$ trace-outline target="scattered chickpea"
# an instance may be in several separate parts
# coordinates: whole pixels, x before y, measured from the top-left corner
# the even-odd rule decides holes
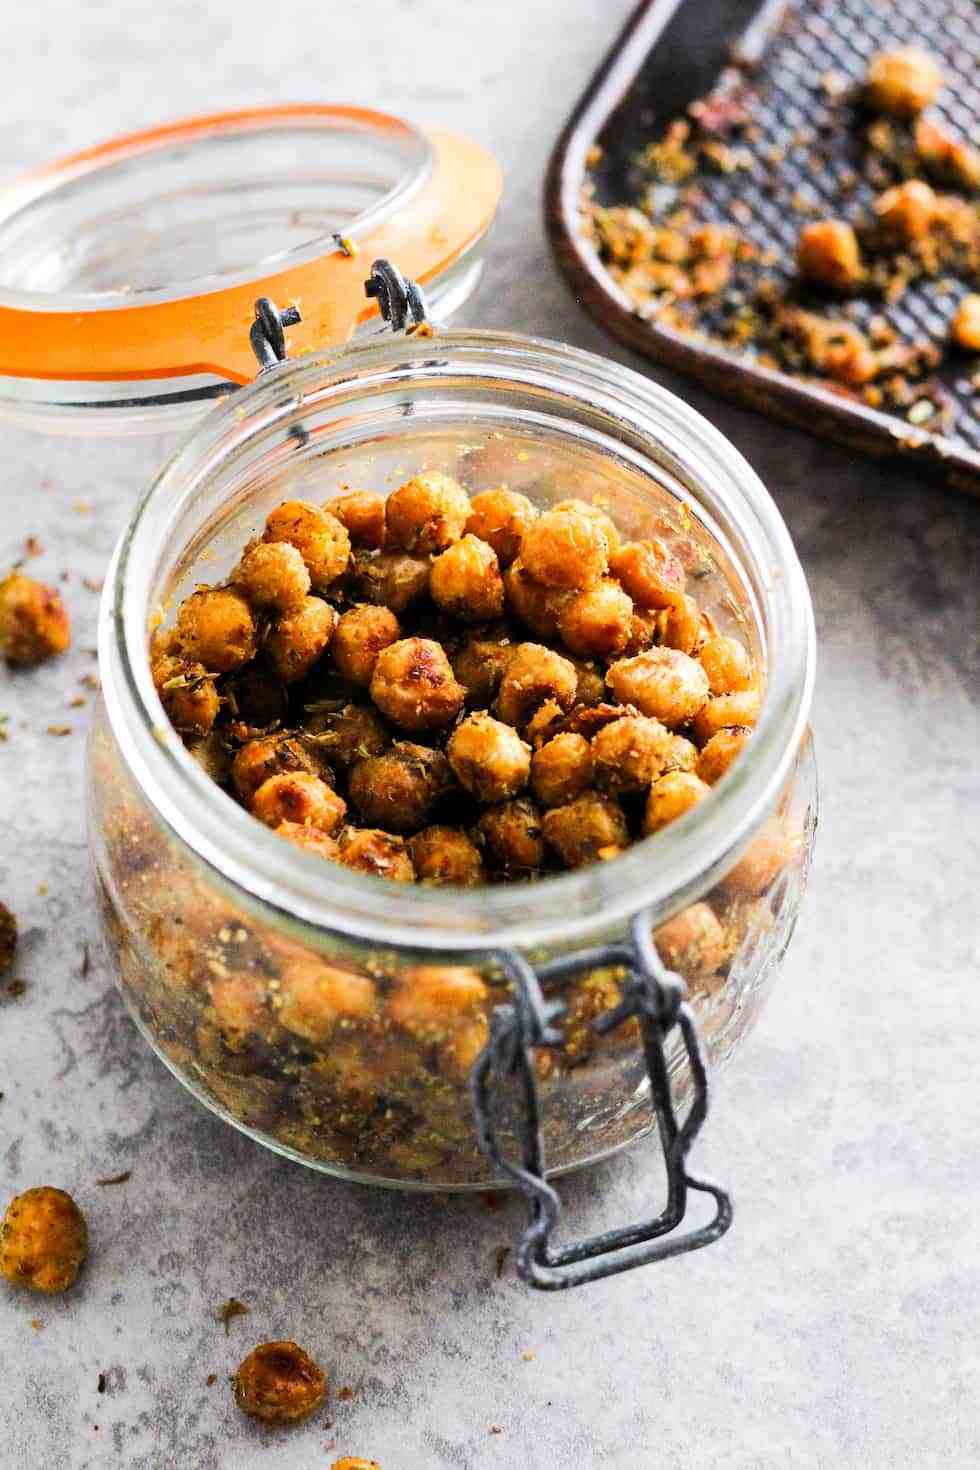
[[[521,559],[530,578],[547,587],[571,590],[590,586],[603,576],[609,564],[609,543],[605,530],[595,519],[577,510],[548,510],[528,527],[521,542]]]
[[[332,1464],[329,1470],[382,1470],[379,1462],[361,1457],[354,1457],[346,1456]]]
[[[591,756],[596,787],[605,793],[615,795],[646,790],[664,769],[671,747],[671,734],[659,720],[641,715],[628,715],[604,726],[592,739]]]
[[[354,583],[357,594],[367,602],[386,607],[399,616],[423,600],[429,592],[430,559],[399,552],[382,552],[377,555],[359,555],[354,560]]]
[[[231,580],[253,607],[282,614],[293,613],[299,608],[310,591],[311,579],[300,551],[288,541],[259,542],[248,549],[232,575]]]
[[[292,822],[316,827],[331,836],[343,821],[347,805],[322,778],[302,771],[287,771],[269,777],[253,795],[251,809],[254,815],[268,826],[275,828],[284,822]]]
[[[546,807],[562,806],[568,804],[584,792],[592,784],[592,756],[589,742],[581,735],[568,732],[558,734],[534,752],[531,763],[531,788],[536,798]]]
[[[320,592],[327,590],[346,571],[350,558],[351,543],[347,529],[336,517],[308,502],[294,500],[285,502],[271,512],[266,521],[264,540],[268,542],[288,542],[300,552],[310,577],[313,590]]]
[[[756,686],[748,689],[709,698],[699,709],[692,720],[691,732],[695,741],[703,747],[716,734],[723,729],[736,726],[755,727],[761,702],[760,692]]]
[[[503,875],[517,878],[534,875],[542,866],[546,857],[546,848],[542,837],[541,816],[535,804],[526,798],[518,799],[487,809],[479,819],[478,830],[491,865]]]
[[[352,546],[359,549],[381,549],[385,534],[385,497],[379,493],[355,490],[346,492],[324,503],[323,509],[337,519],[347,530]]]
[[[578,681],[574,665],[568,660],[545,646],[532,643],[522,643],[516,649],[501,682],[495,708],[499,719],[518,728],[524,725],[539,706],[552,698],[562,709],[568,710],[574,702]]]
[[[616,581],[605,579],[575,594],[562,610],[558,622],[558,631],[563,641],[572,652],[583,656],[594,655],[606,658],[615,657],[622,653],[630,637],[633,608],[632,600]]]
[[[507,637],[473,635],[452,659],[455,676],[466,690],[466,704],[473,708],[487,708],[495,699],[503,676],[513,657],[517,646]]]
[[[72,1286],[88,1253],[88,1232],[85,1219],[71,1195],[57,1188],[42,1186],[29,1189],[10,1201],[0,1225],[0,1274],[13,1284],[48,1294],[59,1294]]]
[[[306,825],[292,821],[284,821],[274,828],[277,835],[310,853],[329,860],[337,861],[338,847],[336,840],[317,827]]]
[[[470,501],[462,487],[450,476],[437,472],[417,474],[393,492],[386,503],[386,545],[412,553],[421,554],[443,551],[462,536],[470,513]]]
[[[479,849],[465,833],[454,827],[434,825],[425,828],[409,840],[408,847],[418,880],[436,885],[474,886],[484,881],[483,863]]]
[[[200,663],[211,673],[227,673],[238,669],[253,658],[257,650],[256,627],[249,604],[241,594],[232,587],[201,588],[189,596],[180,606],[174,630],[177,648],[190,661]]]
[[[504,574],[504,581],[507,605],[516,618],[539,637],[545,638],[554,636],[557,632],[559,619],[570,595],[567,590],[544,586],[530,576],[523,562],[519,556]]]
[[[219,714],[220,701],[216,686],[203,664],[185,660],[179,657],[167,656],[153,664],[152,672],[154,683],[168,718],[179,732],[202,737],[210,733]]]
[[[529,499],[523,495],[503,488],[485,490],[472,497],[469,516],[465,528],[467,533],[479,538],[490,545],[496,554],[501,567],[508,567],[518,555],[523,535],[538,513]]]
[[[607,674],[607,683],[619,700],[636,706],[643,714],[654,717],[670,728],[684,724],[695,716],[708,696],[708,676],[698,662],[677,650],[659,647],[612,665]]]
[[[377,829],[350,829],[341,834],[337,860],[343,865],[362,872],[401,882],[414,882],[415,873],[404,839]]]
[[[464,703],[465,689],[456,680],[445,652],[440,644],[428,639],[414,637],[397,641],[383,650],[377,660],[370,687],[371,697],[380,710],[399,727],[415,731],[439,729],[453,722]]]
[[[56,589],[44,585],[21,572],[14,570],[0,581],[0,652],[9,664],[24,666],[40,663],[66,651],[70,643],[70,628],[69,619],[60,595]]]
[[[305,598],[299,609],[276,620],[271,627],[264,644],[265,654],[276,673],[287,684],[296,682],[305,677],[329,648],[338,623],[338,614],[331,604],[316,596],[310,595]]]
[[[242,746],[232,762],[231,777],[236,792],[244,805],[250,805],[258,789],[272,776],[286,772],[304,772],[317,775],[316,765],[307,749],[297,737],[280,732],[257,738]]]
[[[731,637],[718,635],[705,642],[699,653],[700,663],[708,678],[710,695],[726,694],[750,688],[754,681],[754,670],[751,658],[741,641]]]
[[[911,243],[924,237],[935,222],[938,212],[938,201],[932,188],[923,180],[909,179],[884,191],[875,201],[874,207],[881,224],[888,233],[900,241]]]
[[[843,293],[851,290],[863,279],[864,269],[858,240],[852,225],[836,218],[807,223],[801,230],[798,243],[797,262],[799,272],[802,277],[826,288]]]
[[[662,776],[650,788],[644,816],[644,836],[652,835],[679,818],[710,793],[710,788],[693,773],[681,771],[672,771]]]
[[[293,1341],[276,1341],[259,1344],[240,1364],[232,1381],[234,1397],[243,1412],[266,1423],[275,1424],[295,1423],[307,1418],[319,1409],[326,1395],[326,1378],[319,1365]]]
[[[576,868],[597,860],[607,860],[618,855],[629,843],[629,835],[622,809],[613,798],[588,790],[570,803],[545,811],[541,825],[545,839],[567,868]]]
[[[447,755],[453,771],[461,785],[481,802],[494,803],[506,801],[515,796],[526,785],[530,772],[531,750],[511,725],[502,722],[485,713],[478,712],[469,716],[456,727],[447,745]]]
[[[654,931],[653,937],[658,951],[665,964],[688,978],[699,977],[716,971],[726,958],[725,934],[721,923],[707,903],[699,902],[688,907]]]
[[[367,825],[400,834],[416,831],[429,819],[433,808],[451,785],[450,763],[442,752],[408,742],[397,742],[384,754],[372,756],[356,764],[350,773],[349,792],[351,800]]]
[[[612,555],[610,568],[638,609],[662,609],[674,606],[684,595],[686,575],[681,561],[659,537],[625,543]]]
[[[980,295],[970,294],[962,298],[952,319],[950,331],[952,339],[960,348],[973,352],[980,352]]]
[[[377,1001],[374,983],[368,976],[359,972],[320,962],[310,956],[288,962],[284,967],[280,984],[277,1019],[285,1029],[318,1046],[324,1044],[344,1021],[365,1020],[374,1013]]]
[[[747,727],[734,726],[721,729],[708,740],[701,751],[697,763],[697,775],[707,784],[713,786],[725,775],[750,738],[751,730]]]
[[[942,74],[937,64],[927,52],[917,48],[907,48],[888,52],[882,52],[872,58],[866,74],[866,96],[869,104],[875,111],[899,117],[911,117],[921,112],[935,100],[943,84]]]
[[[362,603],[341,614],[331,641],[331,657],[339,673],[353,682],[368,687],[371,681],[378,656],[382,650],[401,639],[401,631],[397,617],[388,608]]]
[[[468,533],[434,559],[430,574],[430,591],[433,601],[446,613],[467,622],[487,622],[499,616],[504,607],[504,588],[496,555],[491,546]]]

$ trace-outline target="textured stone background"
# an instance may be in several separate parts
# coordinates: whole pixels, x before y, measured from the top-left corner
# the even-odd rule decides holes
[[[737,1190],[738,1226],[723,1244],[697,1257],[555,1299],[529,1296],[511,1276],[494,1280],[494,1249],[512,1238],[520,1212],[472,1201],[437,1203],[332,1183],[276,1159],[203,1113],[151,1056],[124,1015],[96,948],[80,796],[86,711],[67,708],[88,669],[97,600],[80,579],[99,577],[134,496],[165,453],[163,440],[73,443],[2,430],[0,560],[10,561],[34,532],[47,549],[36,570],[66,583],[77,635],[70,657],[27,679],[0,673],[10,738],[0,749],[0,891],[22,918],[24,997],[0,1003],[0,1194],[48,1181],[73,1190],[90,1217],[94,1252],[78,1289],[61,1301],[0,1292],[0,1464],[11,1469],[312,1470],[347,1452],[372,1456],[387,1470],[553,1467],[956,1467],[980,1463],[977,1399],[980,1274],[977,1227],[980,1103],[975,1060],[978,1025],[978,506],[707,400],[684,383],[676,386],[732,435],[774,491],[796,538],[816,600],[822,660],[815,716],[825,813],[810,898],[781,982],[753,1041],[722,1081],[700,1159]],[[552,269],[539,226],[539,187],[549,145],[629,0],[381,1],[356,6],[288,0],[282,5],[37,0],[5,9],[1,166],[6,172],[152,120],[218,106],[287,98],[347,99],[468,128],[496,150],[507,168],[507,192],[484,284],[466,320],[521,328],[624,357],[581,316]],[[266,1434],[237,1415],[224,1378],[256,1339],[288,1335],[305,1342],[356,1396],[294,1434]],[[568,1217],[583,1231],[633,1215],[646,1203],[644,1157],[634,1154],[567,1185]],[[252,1304],[226,1337],[213,1312],[231,1294]],[[99,1190],[95,1178],[130,1168],[128,1184]],[[41,733],[61,720],[75,727],[64,740]]]

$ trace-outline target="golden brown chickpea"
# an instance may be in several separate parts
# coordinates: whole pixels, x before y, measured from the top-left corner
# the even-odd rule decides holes
[[[790,830],[779,818],[771,818],[765,823],[736,864],[717,885],[718,891],[725,896],[740,899],[758,898],[799,853],[801,834]]]
[[[504,606],[504,587],[495,553],[491,547],[474,536],[468,534],[433,560],[430,576],[430,593],[434,602],[447,614],[466,622],[487,622],[499,616]]]
[[[903,243],[910,243],[920,239],[927,234],[937,218],[938,205],[935,193],[927,183],[918,179],[910,179],[883,192],[874,202],[875,211],[885,231],[893,238]]]
[[[269,777],[254,794],[251,807],[253,814],[266,825],[275,828],[285,821],[317,827],[329,835],[334,833],[342,821],[346,812],[346,804],[321,777],[301,771],[287,771]]]
[[[573,498],[558,502],[551,508],[555,511],[570,511],[583,516],[592,521],[602,529],[606,536],[610,553],[620,545],[621,537],[617,526],[608,514],[599,505]]]
[[[349,791],[351,799],[366,824],[400,834],[416,831],[428,820],[433,808],[452,785],[449,764],[442,752],[408,742],[396,742],[386,753],[371,757],[355,765],[350,773]]]
[[[246,551],[230,579],[253,607],[282,614],[292,613],[299,608],[310,591],[311,583],[310,575],[298,549],[288,541],[266,542],[259,541]]]
[[[495,708],[500,719],[518,728],[522,727],[546,700],[553,700],[565,711],[574,703],[578,681],[574,665],[553,650],[539,644],[523,643],[518,646],[501,682]]]
[[[524,735],[532,750],[538,749],[559,733],[564,721],[565,710],[553,699],[548,699],[538,707],[525,726]]]
[[[663,620],[669,613],[647,609],[634,609],[630,624],[628,638],[622,651],[624,656],[631,657],[648,649],[659,639]]]
[[[338,845],[335,839],[318,828],[291,821],[281,822],[275,829],[276,835],[317,856],[336,861],[338,853]]]
[[[719,695],[749,689],[754,683],[754,671],[751,658],[741,641],[732,637],[717,635],[704,643],[699,652],[699,660],[708,678],[710,695]]]
[[[837,218],[809,222],[802,229],[799,236],[797,252],[797,265],[800,276],[828,289],[843,293],[851,291],[863,279],[864,271],[857,235],[850,224]]]
[[[68,616],[58,591],[14,570],[0,581],[0,651],[9,664],[24,666],[39,663],[64,652],[70,644],[70,626]]]
[[[710,698],[701,707],[693,719],[691,732],[694,739],[703,748],[710,739],[722,729],[738,726],[754,727],[758,717],[761,700],[759,689],[754,687],[749,689]]]
[[[174,629],[177,648],[188,660],[200,663],[211,673],[226,673],[236,670],[253,658],[257,648],[255,623],[248,603],[242,595],[232,588],[201,588],[189,596],[180,607]]]
[[[331,655],[334,664],[342,676],[366,687],[370,685],[378,655],[385,648],[399,640],[401,632],[397,617],[389,609],[368,604],[361,604],[344,613],[338,621],[331,643]]]
[[[658,609],[671,607],[680,602],[684,593],[686,578],[683,566],[679,559],[659,537],[625,543],[611,557],[611,572],[617,578],[638,609]]]
[[[346,492],[324,503],[323,509],[337,519],[347,530],[352,546],[359,549],[379,549],[383,546],[385,531],[385,498],[380,493],[354,490]]]
[[[507,606],[522,623],[542,638],[552,637],[556,634],[560,615],[571,594],[566,590],[543,586],[530,577],[522,560],[519,556],[505,573],[504,578]]]
[[[391,1020],[422,1040],[437,1041],[447,1036],[464,1020],[481,1010],[489,996],[488,987],[477,970],[467,966],[435,965],[427,964],[409,968],[398,973],[387,1003],[387,1013]]]
[[[683,771],[672,771],[662,776],[650,788],[644,816],[644,836],[652,835],[679,818],[710,793],[710,788],[695,774]]]
[[[381,1470],[380,1462],[369,1460],[362,1457],[354,1457],[346,1456],[332,1464],[329,1470]]]
[[[426,598],[429,590],[430,562],[427,557],[415,556],[400,552],[382,552],[377,555],[361,554],[354,559],[354,584],[357,594],[367,602],[386,607],[399,616]]]
[[[702,620],[700,610],[694,598],[685,594],[680,601],[669,608],[662,611],[659,616],[660,641],[665,646],[692,656],[702,641]]]
[[[534,794],[544,807],[549,807],[566,805],[584,792],[592,783],[592,760],[589,742],[579,734],[567,732],[558,734],[534,752],[531,764],[531,784]]]
[[[928,118],[921,118],[915,124],[914,139],[918,156],[927,172],[938,180],[968,191],[980,190],[980,150],[964,140],[957,138]]]
[[[660,720],[633,714],[607,724],[592,738],[591,753],[596,788],[613,795],[644,791],[660,776],[669,758],[672,737]]]
[[[493,636],[472,636],[452,659],[455,676],[466,690],[466,703],[472,708],[487,708],[496,697],[502,678],[514,655],[516,646],[507,635]]]
[[[239,750],[232,763],[231,776],[236,793],[245,805],[249,807],[260,786],[272,776],[286,772],[305,772],[309,774],[318,774],[316,763],[305,746],[295,737],[281,731],[250,741]]]
[[[335,516],[308,502],[293,500],[285,502],[271,512],[267,519],[263,539],[268,542],[288,542],[300,552],[310,577],[313,590],[320,592],[325,591],[346,571],[350,558],[350,538],[346,528]]]
[[[347,829],[341,835],[337,861],[343,865],[368,874],[402,882],[413,882],[416,876],[404,839],[377,829]]]
[[[452,477],[439,472],[429,472],[416,475],[393,492],[386,503],[386,545],[415,554],[440,552],[462,537],[470,512],[470,501],[465,491]]]
[[[384,714],[401,728],[417,731],[443,728],[455,720],[464,702],[466,690],[456,680],[444,650],[439,643],[423,638],[407,638],[394,643],[382,651],[377,660],[370,687],[371,698]]]
[[[488,803],[504,802],[515,796],[526,785],[530,772],[531,756],[530,749],[511,726],[495,719],[486,713],[478,712],[467,717],[455,729],[447,745],[447,755],[452,769],[461,785],[481,802]]]
[[[376,1005],[374,982],[366,975],[357,971],[328,964],[311,955],[291,959],[284,965],[278,994],[277,1019],[285,1029],[319,1047],[327,1042],[335,1030],[344,1023],[366,1020],[373,1015]]]
[[[595,519],[576,510],[551,510],[544,513],[527,528],[521,543],[521,560],[528,576],[545,587],[573,590],[590,586],[602,578],[609,564],[609,543],[605,530]]]
[[[481,492],[472,498],[469,518],[464,530],[489,544],[496,553],[500,567],[508,567],[518,555],[522,536],[539,512],[525,496],[502,487]]]
[[[691,741],[680,735],[675,734],[670,737],[670,746],[666,762],[664,766],[664,773],[671,770],[692,771],[698,771],[699,753],[698,748]]]
[[[312,717],[308,727],[316,748],[331,765],[341,771],[347,770],[358,761],[380,754],[388,745],[389,737],[385,726],[374,710],[368,707],[349,704],[339,711],[319,712]]]
[[[674,649],[655,647],[631,659],[624,659],[611,666],[607,673],[607,683],[619,700],[635,705],[642,713],[658,719],[671,729],[692,719],[708,697],[708,677],[698,662]]]
[[[961,299],[951,322],[950,333],[952,340],[958,347],[971,352],[980,352],[980,295],[968,294]]]
[[[937,64],[927,52],[917,48],[905,48],[898,50],[879,53],[871,59],[866,76],[866,98],[873,110],[897,117],[912,117],[921,112],[935,100],[943,84],[942,74]]]
[[[708,740],[700,753],[697,764],[697,774],[707,785],[715,785],[727,772],[751,737],[751,728],[735,726],[721,729]]]
[[[567,868],[576,868],[594,861],[604,861],[616,856],[629,844],[629,834],[622,811],[614,799],[589,790],[569,803],[546,811],[542,820],[542,834]]]
[[[583,656],[594,655],[606,658],[618,656],[629,641],[633,609],[632,601],[617,581],[604,579],[592,587],[576,593],[564,607],[559,618],[558,631],[563,641],[572,652]]]
[[[88,1253],[88,1233],[85,1220],[73,1198],[62,1190],[48,1186],[30,1188],[10,1201],[0,1226],[0,1274],[13,1284],[48,1294],[62,1293],[73,1284]]]
[[[285,683],[294,683],[305,677],[329,648],[338,622],[338,614],[335,608],[321,598],[312,595],[306,597],[297,611],[279,618],[272,624],[264,645],[264,651],[274,670]]]
[[[482,858],[479,850],[467,835],[460,829],[447,826],[434,825],[425,828],[409,840],[409,850],[418,880],[436,885],[474,886],[484,881]]]
[[[658,951],[665,964],[686,978],[695,978],[715,972],[727,957],[725,935],[722,925],[707,903],[699,902],[688,907],[654,931],[653,937]]]
[[[307,1418],[320,1408],[326,1395],[326,1377],[312,1358],[294,1342],[286,1340],[259,1344],[241,1363],[232,1381],[235,1400],[244,1413],[270,1424],[296,1423]]]
[[[546,858],[546,850],[542,835],[540,814],[535,804],[526,798],[519,798],[483,812],[478,825],[478,832],[491,865],[503,875],[515,878],[530,876],[539,870]]]
[[[215,684],[203,664],[186,660],[179,657],[168,656],[155,662],[151,670],[154,683],[166,713],[172,724],[180,733],[202,737],[210,733],[220,710],[220,701]]]

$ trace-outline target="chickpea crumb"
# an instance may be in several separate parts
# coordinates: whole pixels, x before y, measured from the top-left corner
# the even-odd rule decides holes
[[[968,294],[961,299],[953,317],[950,330],[951,338],[958,347],[970,352],[980,352],[980,295]]]
[[[59,592],[14,569],[0,581],[0,652],[10,665],[25,666],[41,663],[66,651],[70,643],[70,626],[68,616]]]
[[[907,48],[879,53],[872,58],[866,74],[866,94],[869,105],[876,111],[899,117],[912,117],[921,112],[935,100],[943,84],[942,74],[936,62],[928,53],[918,48]]]

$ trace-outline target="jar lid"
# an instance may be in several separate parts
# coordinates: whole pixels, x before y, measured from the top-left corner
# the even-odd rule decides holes
[[[359,108],[300,104],[233,111],[192,118],[111,140],[43,167],[0,191],[0,415],[51,430],[98,431],[165,427],[194,417],[204,406],[256,375],[249,335],[257,296],[298,308],[301,319],[287,337],[290,356],[345,341],[378,319],[377,305],[364,297],[365,260],[387,255],[426,287],[432,309],[444,317],[470,293],[480,273],[480,247],[499,201],[502,175],[494,159],[474,141],[440,129],[420,130],[395,117]]]

